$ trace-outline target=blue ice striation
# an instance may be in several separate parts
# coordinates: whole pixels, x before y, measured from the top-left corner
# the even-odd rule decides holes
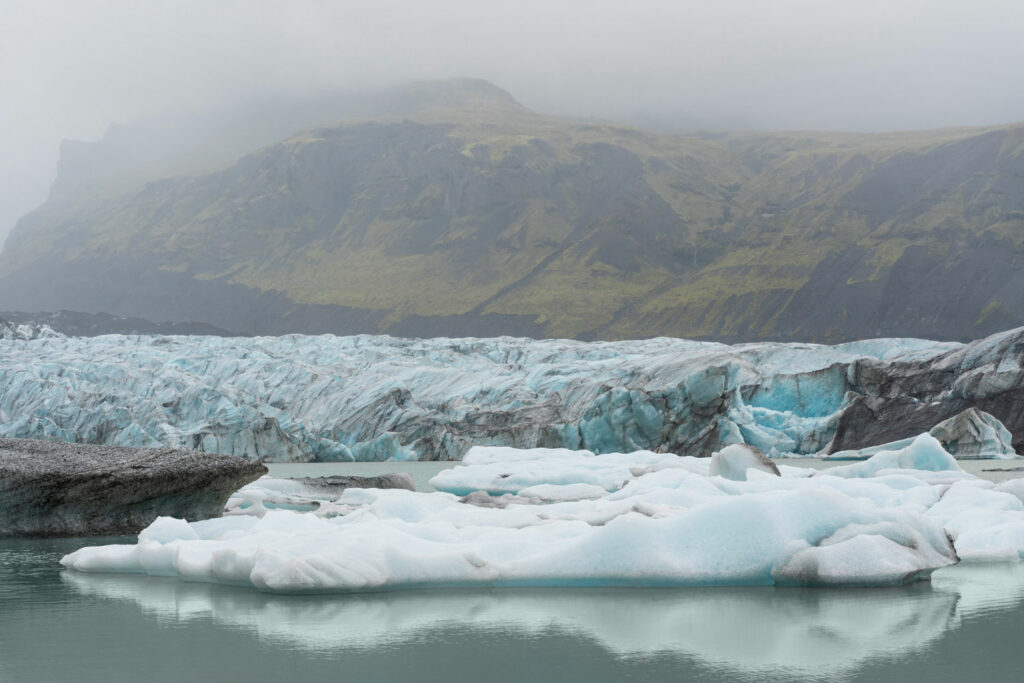
[[[943,357],[969,370],[991,364],[984,347],[911,339],[870,340],[833,346],[771,343],[730,345],[665,338],[616,342],[516,339],[402,339],[383,336],[300,336],[241,338],[113,335],[91,338],[0,339],[0,436],[141,447],[175,446],[272,462],[432,459],[460,459],[472,445],[587,450],[596,453],[655,451],[704,456],[729,444],[748,444],[770,455],[811,455],[827,450],[845,408],[865,391],[863,368],[921,364]],[[984,381],[996,391],[1000,374],[988,372]]]

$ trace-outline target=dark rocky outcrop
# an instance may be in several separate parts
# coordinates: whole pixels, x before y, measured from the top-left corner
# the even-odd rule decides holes
[[[174,449],[139,449],[15,439],[0,439],[0,536],[75,536],[137,533],[160,515],[196,520],[219,516],[230,494],[268,472],[263,465],[238,458]]]

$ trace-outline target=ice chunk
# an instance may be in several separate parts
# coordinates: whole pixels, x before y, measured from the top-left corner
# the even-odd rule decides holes
[[[479,490],[493,495],[516,494],[526,489],[542,485],[564,486],[582,484],[591,487],[580,491],[594,491],[597,486],[607,492],[616,490],[635,477],[641,474],[667,468],[688,468],[694,471],[706,472],[707,465],[699,459],[646,451],[625,454],[615,453],[596,455],[589,451],[574,451],[566,449],[520,449],[477,446],[469,451],[459,466],[440,472],[429,481],[436,490],[464,496]]]
[[[242,584],[270,592],[360,591],[423,586],[604,586],[761,585],[787,583],[891,585],[925,578],[934,569],[958,561],[942,523],[956,524],[962,536],[976,528],[954,496],[942,508],[942,488],[914,476],[886,476],[849,479],[835,476],[785,477],[746,465],[763,463],[747,448],[739,446],[719,460],[744,479],[711,476],[707,461],[648,452],[599,455],[587,452],[474,448],[464,465],[435,479],[453,492],[419,493],[401,489],[347,489],[339,495],[321,489],[336,514],[272,509],[191,524],[162,519],[142,533],[138,545],[83,548],[63,558],[63,565],[81,571],[117,571],[176,576],[189,580]],[[984,484],[964,483],[965,501],[975,502],[1002,524],[1013,524],[1021,501],[1007,493],[975,501],[969,497]],[[307,497],[317,493],[302,482],[264,479],[251,486],[271,494]],[[937,465],[933,443],[919,438],[916,452],[891,457],[898,464]],[[996,539],[1005,557],[1018,550],[1016,531],[1009,528]],[[473,490],[464,500],[452,493]],[[503,496],[483,499],[489,489]]]
[[[943,449],[942,444],[934,437],[926,433],[918,436],[907,445],[897,450],[881,450],[862,462],[849,465],[832,467],[822,471],[823,474],[845,477],[872,477],[884,470],[915,470],[929,472],[962,472],[954,457]]]
[[[162,544],[166,544],[175,540],[195,540],[199,537],[192,527],[184,520],[163,516],[155,520],[139,534],[139,541],[149,541]]]
[[[795,583],[811,585],[873,585],[888,583],[906,583],[931,573],[930,567],[941,566],[955,553],[949,539],[936,527],[919,527],[889,522],[867,525],[851,525],[843,528],[817,545],[798,552],[772,574],[778,583]]]
[[[752,447],[740,444],[734,444],[712,454],[709,470],[709,474],[713,476],[721,476],[731,480],[743,481],[747,480],[747,470],[752,469],[780,476],[777,466],[760,451]]]
[[[1013,447],[1011,434],[999,420],[988,413],[971,408],[936,425],[929,433],[941,442],[944,447],[950,454],[959,459],[974,458],[1015,458],[1016,453]]]

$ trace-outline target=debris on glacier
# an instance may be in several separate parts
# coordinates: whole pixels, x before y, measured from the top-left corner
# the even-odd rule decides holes
[[[895,585],[926,579],[934,569],[964,561],[1018,560],[1024,557],[1024,505],[1018,480],[996,484],[967,474],[933,436],[922,434],[901,451],[879,453],[866,461],[815,471],[785,467],[776,475],[749,449],[727,451],[727,477],[711,473],[713,460],[649,452],[598,454],[586,451],[473,447],[461,464],[432,478],[436,492],[350,488],[325,495],[314,509],[299,511],[317,495],[305,482],[264,478],[242,489],[233,499],[251,501],[223,518],[190,523],[162,517],[141,533],[137,544],[81,548],[62,559],[63,566],[84,572],[125,572],[177,577],[185,580],[244,585],[268,592],[343,592],[441,586]],[[295,509],[271,509],[257,502],[291,494]]]
[[[266,466],[239,458],[201,454],[193,451],[136,449],[16,439],[0,439],[0,536],[76,536],[136,533],[161,516],[171,515],[196,520],[219,516],[232,493],[267,472]]]
[[[732,444],[747,444],[771,457],[853,451],[910,438],[972,408],[977,412],[952,426],[946,445],[960,458],[992,453],[1009,457],[1014,446],[1009,431],[1024,439],[1024,327],[966,345],[910,339],[869,340],[832,346],[768,343],[729,345],[664,338],[619,342],[512,339],[400,339],[382,336],[243,338],[111,335],[93,338],[51,338],[0,341],[0,436],[141,447],[182,447],[264,461],[458,460],[474,445],[587,450],[596,453],[652,451],[705,457]]]

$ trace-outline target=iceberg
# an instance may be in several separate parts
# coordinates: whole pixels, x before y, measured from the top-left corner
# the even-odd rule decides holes
[[[732,345],[663,338],[617,342],[513,339],[401,339],[383,336],[301,336],[246,338],[111,335],[92,338],[46,336],[0,340],[0,436],[134,447],[181,447],[269,462],[377,460],[459,460],[473,445],[562,449],[606,454],[645,451],[706,457],[733,444],[747,444],[770,456],[823,454],[906,440],[974,407],[981,420],[957,427],[959,434],[980,427],[974,443],[943,441],[960,458],[982,453],[1012,458],[1011,431],[1024,436],[1024,328],[966,344],[906,339],[875,340],[837,345],[763,343]]]
[[[219,517],[234,491],[266,474],[267,467],[243,459],[170,449],[139,449],[78,445],[44,441],[0,439],[0,536],[89,536],[136,533],[162,515],[175,515],[192,519]]]
[[[927,579],[934,570],[964,560],[1018,559],[1024,555],[1024,506],[1013,483],[997,485],[962,472],[934,438],[924,433],[902,452],[880,453],[872,460],[812,473],[770,472],[752,452],[727,452],[728,470],[716,475],[711,460],[649,452],[597,454],[587,451],[474,447],[460,465],[431,479],[436,492],[356,488],[333,491],[316,490],[306,482],[263,478],[238,491],[224,518],[189,523],[161,517],[142,532],[136,544],[81,548],[61,559],[64,566],[81,572],[127,572],[249,587],[270,593],[361,592],[426,587],[800,585],[896,585]],[[301,511],[300,503],[316,500],[315,508]]]

